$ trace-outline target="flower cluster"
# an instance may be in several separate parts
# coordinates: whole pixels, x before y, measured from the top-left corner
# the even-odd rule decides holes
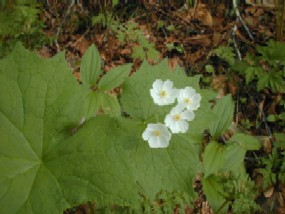
[[[154,82],[150,91],[151,96],[155,104],[162,106],[172,104],[177,100],[177,104],[166,116],[164,122],[165,124],[160,123],[154,124],[149,124],[144,132],[143,131],[142,138],[146,141],[148,141],[150,148],[164,148],[168,146],[171,138],[171,133],[186,133],[189,128],[188,122],[194,120],[195,115],[194,112],[196,110],[200,107],[201,95],[195,91],[192,87],[187,87],[183,89],[177,89],[173,87],[173,83],[169,80],[163,81],[157,78]]]

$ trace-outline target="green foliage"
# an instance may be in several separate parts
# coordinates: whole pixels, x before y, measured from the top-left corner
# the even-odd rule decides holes
[[[232,47],[228,46],[227,47],[225,46],[221,46],[217,48],[212,51],[212,54],[216,55],[220,58],[227,62],[229,65],[233,65],[235,63],[236,55],[234,53],[234,49]]]
[[[84,106],[84,111],[83,115],[85,119],[88,119],[95,116],[101,106],[105,114],[108,114],[112,116],[121,116],[121,109],[116,96],[114,96],[108,92],[113,89],[121,85],[124,80],[128,77],[132,64],[128,64],[122,65],[112,69],[100,79],[101,74],[102,76],[101,60],[100,55],[95,45],[91,45],[83,56],[80,67],[81,71],[81,79],[84,86],[90,90],[85,97]]]
[[[102,27],[106,27],[110,26],[116,22],[112,17],[110,14],[100,13],[97,15],[92,17],[92,25],[97,26],[97,25],[101,25]]]
[[[223,144],[216,141],[229,127],[232,121],[234,110],[233,102],[231,96],[227,95],[220,100],[215,106],[212,111],[216,115],[216,119],[210,125],[210,132],[214,139],[206,146],[203,156],[204,175],[202,180],[203,184],[203,190],[214,212],[226,213],[229,205],[231,205],[239,213],[247,212],[258,209],[254,201],[255,193],[253,192],[246,197],[243,196],[248,194],[247,190],[241,187],[244,184],[237,183],[239,176],[246,176],[244,164],[243,164],[246,152],[250,150],[258,150],[261,146],[258,140],[254,137],[240,133],[236,134],[227,141],[224,140]],[[235,188],[230,189],[224,187],[226,181],[231,185]],[[242,203],[248,204],[242,209],[239,208]],[[247,179],[246,183],[253,183]],[[229,175],[233,175],[234,179],[230,178]]]
[[[0,24],[1,22],[0,29],[0,57],[4,56],[14,47],[16,43],[20,41],[28,48],[33,49],[42,46],[43,44],[51,42],[52,39],[47,38],[42,31],[44,24],[40,21],[38,17],[40,12],[36,5],[25,6],[23,5],[13,5],[15,6],[5,8],[0,11]]]
[[[146,59],[155,61],[156,63],[159,59],[159,55],[160,56],[159,52],[155,49],[155,44],[148,41],[146,37],[143,33],[139,28],[137,23],[132,21],[130,21],[123,25],[120,25],[116,23],[112,25],[111,26],[112,31],[116,34],[116,36],[121,43],[126,44],[130,42],[134,42],[138,43],[138,45],[133,47],[132,50],[132,58],[137,58],[142,60]]]
[[[234,104],[230,95],[227,95],[221,99],[213,109],[214,113],[217,115],[217,120],[213,121],[210,126],[210,132],[213,137],[215,137],[219,136],[229,128],[232,122],[234,110]]]
[[[259,169],[259,171],[263,176],[263,189],[265,190],[269,187],[280,182],[285,183],[285,163],[284,165],[285,159],[284,153],[285,145],[285,134],[283,133],[274,133],[275,139],[274,146],[271,153],[268,157],[263,157],[261,160],[261,164],[262,168]]]
[[[231,201],[232,212],[237,214],[242,213],[255,213],[255,212],[260,210],[260,208],[256,203],[254,200],[256,198],[257,194],[257,189],[254,182],[246,175],[245,174],[233,176],[231,174],[228,176],[224,176],[221,180],[221,182],[223,186],[223,192],[226,192],[228,195],[228,200]]]
[[[19,46],[6,58],[0,61],[0,89],[4,92],[0,99],[0,132],[1,138],[0,149],[0,165],[1,169],[0,180],[0,213],[60,213],[65,209],[87,201],[96,201],[96,208],[104,207],[116,204],[123,207],[132,207],[139,210],[141,194],[151,201],[155,200],[157,193],[162,191],[171,192],[176,191],[189,197],[190,202],[194,201],[195,195],[192,185],[195,175],[201,168],[199,157],[199,134],[195,137],[188,134],[173,137],[171,146],[166,149],[150,149],[147,144],[142,140],[141,135],[145,127],[144,121],[119,117],[98,116],[88,121],[82,126],[78,126],[84,106],[85,95],[91,93],[87,88],[79,85],[72,76],[66,65],[63,53],[51,59],[42,59]],[[163,80],[172,76],[171,70],[155,70]],[[189,84],[180,70],[175,79],[181,78],[183,85]],[[207,118],[201,117],[200,127],[207,127]],[[198,86],[198,78],[188,78],[194,85]],[[154,80],[150,78],[143,81],[148,85]],[[127,84],[132,84],[137,80],[130,78]],[[127,114],[135,111],[129,107]],[[142,94],[150,89],[142,88]],[[145,108],[149,105],[145,103],[140,107]],[[70,130],[78,129],[73,135]],[[165,68],[163,62],[160,68]]]
[[[112,69],[112,71],[103,76],[98,85],[98,89],[101,90],[110,90],[115,88],[121,85],[126,78],[127,78],[130,72],[131,66],[131,64],[126,64]]]
[[[160,191],[156,196],[154,201],[150,201],[145,199],[143,203],[143,207],[144,213],[156,213],[160,214],[167,213],[172,213],[174,212],[174,208],[180,213],[185,213],[185,205],[192,203],[191,200],[187,194],[181,192],[175,191],[170,192],[168,191]]]
[[[199,88],[200,76],[188,77],[178,65],[172,72],[166,59],[153,67],[145,61],[136,73],[128,77],[132,64],[122,65],[111,70],[102,77],[100,56],[94,45],[89,48],[81,62],[82,85],[78,84],[67,67],[62,53],[51,59],[43,59],[17,45],[16,49],[0,62],[0,90],[4,92],[0,99],[0,169],[0,213],[61,213],[64,209],[94,200],[99,211],[106,212],[116,205],[118,213],[127,212],[171,213],[177,206],[182,214],[185,204],[191,206],[196,196],[193,187],[193,182],[197,173],[203,173],[203,189],[210,204],[215,212],[227,210],[230,204],[237,213],[256,211],[257,207],[254,202],[255,192],[253,183],[247,178],[243,163],[247,151],[259,149],[260,145],[255,138],[244,134],[236,134],[222,144],[218,140],[230,125],[233,115],[233,103],[230,96],[223,97],[212,109],[210,103],[216,96],[214,92]],[[150,95],[152,84],[156,79],[171,80],[177,88],[192,87],[202,96],[200,108],[195,113],[195,117],[186,133],[173,135],[169,147],[165,149],[151,149],[142,138],[142,134],[147,124],[163,121],[171,107],[155,105]],[[212,141],[205,146],[205,152],[201,154],[201,144],[205,130],[209,130],[213,136]],[[111,95],[110,90],[122,85],[122,94],[118,97]],[[93,118],[100,106],[106,115],[97,115]],[[88,120],[83,124],[79,124],[83,114]]]
[[[204,168],[203,189],[208,201],[215,212],[227,213],[226,212],[230,203],[233,209],[237,211],[233,213],[243,213],[258,209],[258,207],[254,201],[257,193],[254,189],[254,183],[249,179],[243,180],[239,177],[245,177],[246,175],[243,163],[245,156],[247,150],[257,150],[260,146],[257,140],[254,137],[238,134],[231,139],[230,139],[226,145],[222,145],[215,142],[212,142],[206,147],[204,155]],[[233,176],[232,179],[229,175]]]
[[[101,60],[100,55],[97,49],[93,43],[87,50],[83,56],[81,60],[80,68],[81,74],[81,79],[83,83],[84,84],[88,86],[94,86],[96,83],[99,77],[102,73],[103,72],[101,68]]]
[[[267,46],[259,46],[255,49],[257,49],[257,54],[252,55],[248,54],[245,60],[232,66],[232,69],[236,71],[245,76],[246,84],[252,84],[253,82],[257,82],[257,90],[260,91],[266,88],[270,89],[274,93],[285,93],[284,69],[285,63],[284,57],[285,59],[285,44],[280,42],[269,41]]]
[[[185,50],[184,49],[183,44],[176,44],[172,42],[173,43],[170,43],[166,44],[166,46],[170,52],[171,51],[174,50],[180,53],[184,53]]]

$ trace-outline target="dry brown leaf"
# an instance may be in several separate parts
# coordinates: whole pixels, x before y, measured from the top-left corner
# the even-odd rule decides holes
[[[269,154],[270,153],[272,152],[272,144],[270,138],[266,136],[265,138],[264,136],[264,142],[263,147],[265,148],[263,148],[265,152]]]
[[[39,50],[40,57],[41,56],[44,58],[48,58],[52,57],[52,55],[51,51],[48,47],[44,46]]]
[[[89,42],[85,37],[81,37],[83,38],[79,38],[76,42],[73,42],[75,43],[70,46],[72,46],[77,50],[79,51],[82,56],[91,44],[90,40]]]
[[[179,66],[179,58],[175,57],[174,58],[170,58],[168,61],[168,65],[171,71],[173,71],[177,66],[178,64]]]
[[[129,48],[125,48],[121,50],[121,54],[125,54],[128,55],[132,53],[132,50]]]
[[[205,4],[198,4],[196,8],[193,8],[189,9],[188,14],[186,18],[187,21],[189,22],[194,19],[196,19],[200,21],[203,25],[212,26],[213,26],[213,19],[211,13],[210,13],[207,5]]]
[[[269,198],[273,195],[274,191],[274,187],[272,187],[274,186],[270,187],[266,190],[263,192],[263,195],[267,198]]]

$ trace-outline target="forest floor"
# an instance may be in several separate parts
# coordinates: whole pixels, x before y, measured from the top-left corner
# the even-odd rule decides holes
[[[279,113],[278,101],[284,97],[282,93],[273,93],[269,90],[264,90],[260,92],[243,87],[244,78],[230,70],[229,61],[233,58],[241,60],[250,52],[254,52],[256,45],[264,45],[268,40],[276,38],[275,12],[274,8],[263,5],[248,5],[239,7],[239,12],[228,8],[222,4],[209,5],[199,4],[194,7],[148,4],[139,7],[133,6],[118,6],[114,12],[96,13],[91,8],[76,4],[71,7],[63,4],[57,4],[45,9],[41,15],[41,19],[45,25],[44,34],[54,37],[54,42],[49,45],[45,45],[38,49],[41,56],[48,58],[53,56],[60,51],[65,50],[67,61],[75,76],[80,82],[80,59],[90,45],[94,43],[98,49],[104,64],[104,72],[108,72],[113,67],[130,62],[134,63],[132,71],[135,72],[145,58],[152,65],[164,58],[168,58],[171,70],[179,65],[185,69],[187,75],[203,75],[201,84],[203,88],[211,87],[218,92],[220,96],[230,93],[237,100],[244,98],[249,99],[235,111],[236,126],[245,132],[260,137],[264,147],[261,155],[268,156],[272,151],[271,133],[275,131],[284,132],[284,124],[271,122],[266,119],[264,115],[273,115]],[[256,165],[251,163],[249,159],[246,163],[249,174],[256,182],[260,194],[257,198],[257,202],[261,204],[264,213],[285,213],[285,186],[279,182],[263,190],[263,178],[259,173]],[[194,210],[186,208],[186,213],[193,213],[198,210],[202,213],[212,213],[202,192],[195,204]],[[81,206],[76,209],[76,213],[85,213],[85,206]],[[221,46],[228,48],[221,54],[218,50]],[[255,97],[250,99],[249,93]]]

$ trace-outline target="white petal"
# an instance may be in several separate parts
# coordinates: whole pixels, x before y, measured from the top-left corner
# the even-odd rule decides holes
[[[156,136],[152,136],[148,141],[149,146],[152,148],[157,148],[158,146],[157,137]]]
[[[164,137],[160,137],[158,140],[158,147],[161,148],[166,148],[169,144],[169,140],[168,140]]]
[[[148,124],[147,126],[147,130],[152,131],[158,130],[157,129],[157,128],[159,124]]]
[[[150,88],[150,93],[154,100],[154,97],[158,96],[157,95],[156,91],[152,88],[151,90]]]
[[[151,138],[152,132],[148,130],[145,130],[142,135],[142,137],[145,141],[149,140],[150,136]]]
[[[172,123],[169,128],[171,129],[172,133],[179,133],[180,131],[180,127],[178,123],[176,122],[174,123]]]
[[[186,91],[184,91],[185,95],[187,95],[189,97],[192,95],[196,94],[196,90],[194,88],[190,87],[186,87],[184,90]]]
[[[179,94],[179,90],[175,88],[173,88],[170,93],[170,96],[175,97],[175,100],[177,98]]]
[[[189,121],[193,120],[195,116],[193,112],[194,111],[189,110],[185,110],[185,111],[181,113],[182,118],[185,120]]]
[[[200,103],[192,103],[191,108],[192,110],[196,110],[200,107]]]
[[[152,86],[155,91],[161,91],[163,88],[163,81],[160,79],[156,79],[158,80],[155,80]]]
[[[167,131],[162,133],[162,137],[167,141],[169,141],[171,138],[171,134],[168,130],[167,128]]]
[[[181,134],[182,133],[186,133],[189,127],[189,124],[185,121],[183,120],[179,122],[179,126]]]
[[[166,115],[165,121],[164,121],[167,127],[169,127],[172,122],[172,117],[169,113],[168,115]]]
[[[163,85],[163,89],[168,91],[171,90],[172,90],[173,86],[173,82],[169,80],[166,80]]]
[[[198,102],[202,101],[201,100],[201,95],[197,93],[197,95],[196,93],[193,97],[193,101]]]
[[[180,114],[184,109],[184,105],[183,104],[179,104],[177,105],[173,108],[172,109],[170,113],[173,114]]]

